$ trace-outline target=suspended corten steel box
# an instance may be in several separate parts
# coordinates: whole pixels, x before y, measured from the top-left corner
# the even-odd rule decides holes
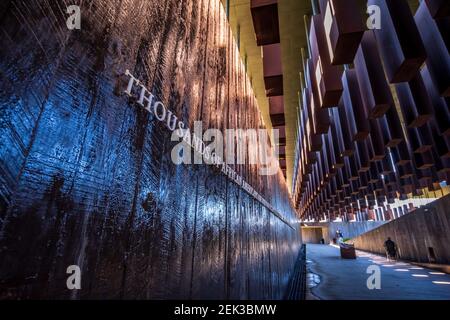
[[[359,141],[355,142],[356,149],[355,156],[356,161],[357,159],[358,172],[366,172],[370,169],[370,165],[369,152],[367,144],[367,140],[363,140],[365,141]]]
[[[369,184],[369,180],[368,171],[365,171],[360,173],[360,190],[366,190],[368,188]]]
[[[278,129],[279,131],[279,146],[286,146],[286,131],[284,126],[280,127],[273,127],[274,129]]]
[[[417,170],[417,176],[420,188],[426,188],[430,185],[432,184],[432,174],[430,169],[424,169],[422,170]]]
[[[432,167],[435,165],[433,157],[431,151],[425,151],[427,152],[419,153],[415,153],[414,156],[416,164],[416,168],[420,170],[425,169],[427,169]]]
[[[260,46],[272,44],[280,42],[279,26],[278,13],[278,9],[277,0],[251,0],[251,11],[254,29],[255,30],[257,45]]]
[[[279,149],[279,157],[277,157],[281,160],[285,160],[286,158],[286,149],[285,151],[286,147],[284,146],[280,146]]]
[[[349,170],[350,168],[349,175],[349,181],[351,181],[358,180],[359,178],[358,168],[359,158],[357,161],[358,154],[355,147],[355,152],[353,156],[349,158]]]
[[[283,96],[275,96],[273,97],[269,97],[269,106],[270,116],[272,124],[272,126],[284,126],[285,124],[284,105],[284,101]]]
[[[337,190],[340,194],[341,193],[344,191],[344,181],[343,172],[343,168],[341,168],[337,170],[336,178],[337,186]]]
[[[318,95],[317,82],[313,78],[313,60],[308,58],[307,63],[307,78],[309,83],[308,88],[310,88],[309,103],[309,115],[313,122],[313,128],[315,134],[324,134],[328,132],[330,126],[330,122],[328,110],[320,107]]]
[[[365,199],[359,199],[358,202],[360,209],[364,210],[365,209],[367,208],[367,204]]]
[[[346,70],[342,77],[343,91],[342,98],[345,108],[346,118],[347,116],[350,128],[351,138],[356,141],[361,141],[367,138],[370,132],[369,122],[367,120],[367,116],[362,101],[355,70]]]
[[[374,184],[373,188],[375,192],[376,192],[378,197],[384,196],[385,192],[384,182],[381,178]]]
[[[280,96],[284,95],[283,94],[283,76],[281,75],[278,75],[274,76],[270,76],[264,77],[265,88],[266,94],[267,97]]]
[[[333,108],[332,113],[334,120],[336,124],[336,128],[338,133],[338,144],[340,153],[342,157],[347,157],[353,155],[354,150],[353,149],[353,143],[350,130],[350,126],[349,126],[343,99],[341,99],[340,103],[338,108]]]
[[[432,147],[434,143],[428,126],[427,125],[417,128],[409,128],[408,131],[409,142],[414,153],[423,153],[429,151]]]
[[[263,54],[263,63],[264,79],[266,92],[266,96],[270,97],[279,96],[283,96],[283,81],[281,55],[281,46],[279,42],[275,44],[267,45],[263,46],[262,50]]]
[[[369,141],[371,153],[371,161],[377,161],[382,160],[385,156],[386,152],[385,151],[385,146],[383,136],[382,129],[378,120],[376,119],[371,119],[369,125],[370,123],[370,134]]]
[[[359,48],[356,55],[354,63],[364,107],[369,118],[381,118],[393,104],[393,100],[391,92],[387,83],[378,51],[376,41],[373,32],[369,30],[365,32]]]
[[[388,157],[390,156],[388,156],[382,161],[383,166],[381,174],[384,176],[384,181],[385,185],[391,184],[392,183],[396,183],[396,178],[395,173],[391,164],[390,158],[389,160]]]
[[[414,175],[414,171],[411,163],[401,166],[398,166],[397,168],[399,173],[399,177],[403,179],[412,177]]]
[[[369,173],[369,183],[370,183],[374,184],[378,182],[381,178],[378,172],[377,165],[376,163],[372,162],[370,166]]]
[[[344,166],[343,157],[340,150],[340,139],[339,135],[343,133],[340,132],[340,123],[337,123],[334,114],[334,112],[332,112],[331,119],[331,127],[330,134],[331,146],[333,150],[334,156],[333,154],[334,160],[334,168],[339,169],[337,168],[341,168]],[[336,111],[338,110],[334,110],[332,111]]]
[[[422,2],[419,7],[415,15],[415,20],[419,31],[423,40],[427,54],[427,58],[426,63],[435,86],[436,86],[440,96],[445,97],[450,97],[450,55],[439,29],[435,21],[431,16],[425,2]]]
[[[345,159],[344,157],[344,166],[341,171],[343,178],[343,187],[349,187],[349,183],[351,175],[351,167],[350,160],[347,156]]]
[[[384,211],[384,204],[386,200],[386,198],[384,190],[383,191],[377,192],[376,191],[377,203],[378,206],[383,208],[382,210]]]
[[[286,160],[279,160],[279,164],[281,169],[283,170],[281,171],[286,171]]]
[[[396,84],[396,92],[405,122],[408,127],[419,127],[424,125],[432,118],[433,110],[430,98],[420,73],[419,73],[408,83]]]
[[[430,124],[430,128],[433,138],[434,143],[433,146],[439,158],[450,158],[450,136],[445,136],[441,135],[437,127],[434,122]]]
[[[432,17],[436,19],[437,18],[441,18],[450,16],[450,1],[446,0],[424,0],[424,1],[428,7]]]
[[[320,0],[321,14],[323,20],[325,33],[331,64],[336,65],[349,64],[353,62],[357,50],[365,30],[365,26],[357,0]]]
[[[441,134],[444,135],[450,136],[450,105],[447,100],[441,97],[433,83],[431,75],[428,68],[425,66],[421,71],[422,77],[431,101],[434,113],[434,120]]]
[[[411,162],[411,157],[406,141],[403,141],[395,147],[390,149],[394,164],[398,166],[406,165]]]
[[[401,200],[406,200],[408,199],[407,194],[411,194],[415,190],[416,186],[413,180],[409,178],[406,178],[401,180],[401,186],[400,190],[401,194],[399,198]]]
[[[324,152],[326,152],[326,156],[328,168],[327,174],[328,172],[329,177],[335,176],[336,174],[335,166],[336,162],[334,150],[333,139],[332,140],[331,130],[328,134],[323,136],[324,142]]]
[[[382,58],[388,79],[390,83],[396,83],[409,81],[416,75],[426,58],[426,52],[416,25],[410,8],[406,0],[369,0],[368,5],[376,5],[380,7],[382,20],[380,29],[375,29],[375,34],[377,41],[380,54]]]
[[[305,134],[307,139],[309,150],[308,148],[308,153],[315,152],[320,150],[322,146],[322,140],[319,135],[317,135],[314,131],[313,123],[311,113],[311,98],[312,94],[310,88],[305,88],[303,94],[303,105],[306,106],[303,111],[304,111],[304,119],[306,120],[305,129]]]
[[[389,109],[384,117],[386,121],[379,120],[384,132],[389,133],[389,141],[385,145],[390,148],[394,147],[404,140],[404,134],[398,113],[395,107]]]
[[[330,125],[330,121],[328,111],[325,109],[319,107],[317,103],[317,99],[315,94],[311,91],[310,100],[310,105],[311,117],[313,125],[314,133],[318,135],[327,133],[329,129]]]
[[[448,51],[450,52],[450,16],[446,17],[435,20],[436,23],[441,34],[441,36],[446,46]],[[450,0],[448,3],[450,4]]]
[[[440,184],[442,181],[446,181],[448,183],[450,182],[449,177],[450,179],[450,160],[448,159],[441,159],[437,161],[436,160],[436,165],[432,168],[435,169],[436,173],[436,177],[437,178],[433,179],[437,190],[441,189]]]
[[[327,47],[324,31],[323,21],[320,15],[316,15],[311,18],[310,38],[309,36],[313,63],[313,71],[311,74],[317,86],[317,92],[318,104],[321,108],[336,107],[338,104],[342,94],[342,86],[341,81],[342,71],[342,67],[330,65],[331,63]]]
[[[441,159],[442,167],[437,170],[438,176],[438,181],[446,181],[448,185],[450,182],[450,159],[448,158],[444,158],[446,159]]]
[[[356,179],[351,181],[351,189],[352,203],[357,203],[358,200],[357,197],[358,196],[360,191],[359,190],[360,184],[359,177],[356,181]]]

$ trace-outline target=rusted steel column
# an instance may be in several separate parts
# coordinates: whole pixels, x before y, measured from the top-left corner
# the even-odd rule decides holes
[[[332,65],[328,51],[322,17],[320,15],[312,16],[309,36],[311,47],[313,66],[313,72],[312,74],[317,87],[316,92],[318,100],[318,104],[319,108],[336,107],[342,94],[342,86],[341,81],[342,71],[341,67]]]
[[[427,91],[420,72],[418,72],[412,80],[411,79],[408,83],[396,84],[396,92],[405,122],[406,126],[411,127],[419,127],[427,123],[433,117],[433,109],[431,100]]]
[[[348,119],[352,140],[357,141],[361,141],[366,139],[370,132],[370,128],[367,115],[363,105],[357,78],[355,70],[345,70],[342,80],[344,90],[342,97],[345,108],[345,115]]]
[[[366,27],[365,26],[357,0],[320,0],[321,15],[324,25],[325,33],[330,60],[332,65],[339,65],[352,63]]]
[[[387,77],[390,83],[396,83],[409,81],[416,75],[426,58],[426,52],[409,6],[406,0],[369,0],[368,5],[376,5],[380,7],[382,15],[382,25],[380,29],[375,29],[375,34]]]
[[[450,97],[450,62],[449,53],[441,33],[435,21],[432,17],[425,1],[422,1],[415,15],[415,21],[424,43],[427,55],[426,64],[430,73],[431,78],[438,91],[439,95],[443,97]]]
[[[361,44],[357,52],[354,63],[359,85],[360,87],[362,100],[367,114],[369,118],[381,118],[393,104],[393,99],[385,77],[380,56],[379,56],[375,37],[373,31],[365,31]]]

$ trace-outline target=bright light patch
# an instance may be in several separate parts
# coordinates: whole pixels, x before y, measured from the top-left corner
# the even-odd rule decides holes
[[[445,275],[445,273],[439,272],[429,272],[430,274],[435,275]]]
[[[443,285],[450,285],[450,282],[440,281],[433,281],[434,284]]]
[[[412,274],[413,277],[428,278],[429,276],[428,275],[420,274]]]
[[[400,272],[409,272],[409,270],[407,269],[395,269],[395,271]]]

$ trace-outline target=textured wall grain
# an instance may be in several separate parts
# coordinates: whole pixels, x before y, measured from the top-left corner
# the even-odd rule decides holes
[[[263,128],[258,107],[219,0],[98,0],[94,1],[32,0],[3,0],[0,5],[0,156],[0,298],[128,298],[149,299],[172,298],[250,298],[261,299],[282,297],[298,252],[300,240],[299,229],[289,227],[222,174],[205,165],[174,165],[170,158],[171,144],[169,131],[123,95],[124,73],[127,68],[187,124],[200,119],[206,128]],[[281,172],[274,176],[259,176],[257,166],[239,165],[234,168],[288,219],[294,221],[295,217]],[[66,267],[73,264],[82,268],[82,290],[70,292],[66,287]],[[81,3],[81,30],[68,31],[66,6]]]

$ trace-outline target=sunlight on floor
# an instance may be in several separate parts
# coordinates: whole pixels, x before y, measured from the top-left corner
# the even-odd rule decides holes
[[[433,281],[434,284],[443,285],[450,285],[450,282],[440,281]]]
[[[394,269],[395,271],[400,272],[409,272],[409,270],[405,269]]]
[[[439,272],[429,272],[429,274],[436,275],[445,275],[445,273]]]

